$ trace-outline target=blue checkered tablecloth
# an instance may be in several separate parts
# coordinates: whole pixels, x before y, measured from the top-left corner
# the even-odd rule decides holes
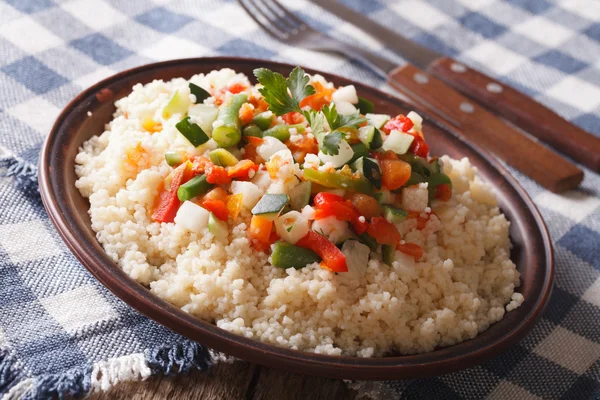
[[[107,389],[119,381],[142,379],[152,375],[208,368],[218,355],[171,332],[129,308],[100,285],[65,248],[45,214],[36,187],[35,169],[40,145],[61,108],[86,87],[118,71],[158,60],[213,55],[251,56],[296,63],[350,77],[383,88],[384,84],[373,73],[343,58],[289,47],[273,40],[263,33],[235,2],[215,0],[0,0],[0,396],[7,398],[45,398]],[[590,132],[600,136],[600,2],[596,0],[441,0],[419,1],[345,0],[348,5],[427,46],[453,56],[525,92]],[[481,366],[438,378],[406,382],[348,383],[371,397],[396,398],[590,399],[600,397],[600,176],[587,170],[581,189],[561,195],[552,194],[515,172],[544,215],[554,242],[556,259],[556,284],[547,312],[526,339],[507,353]],[[312,25],[333,35],[362,42],[399,63],[403,60],[391,54],[351,26],[300,0],[285,2]]]

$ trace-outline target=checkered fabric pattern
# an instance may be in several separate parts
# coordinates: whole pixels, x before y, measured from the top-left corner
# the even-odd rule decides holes
[[[35,169],[40,145],[61,108],[86,87],[118,71],[158,60],[215,55],[250,56],[296,63],[350,77],[378,87],[386,87],[374,73],[342,57],[292,48],[270,39],[234,1],[209,0],[0,0],[0,205],[0,394],[10,398],[39,398],[107,389],[118,380],[141,379],[156,373],[184,372],[191,368],[207,368],[216,356],[140,315],[109,293],[80,265],[61,242],[45,214],[35,186]],[[600,2],[589,0],[438,0],[420,1],[346,0],[347,5],[427,46],[473,66],[530,95],[588,131],[600,136]],[[556,284],[548,309],[531,334],[516,347],[484,365],[439,378],[379,384],[379,392],[395,398],[520,398],[586,399],[600,396],[600,176],[587,170],[581,189],[561,195],[552,194],[514,171],[541,210],[553,238],[556,257]],[[287,5],[314,27],[338,37],[366,43],[380,54],[402,63],[399,58],[346,23],[303,1],[286,1]],[[357,384],[353,386],[365,391],[368,385]]]

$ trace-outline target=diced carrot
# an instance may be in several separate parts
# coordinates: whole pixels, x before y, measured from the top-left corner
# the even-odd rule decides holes
[[[233,179],[240,180],[247,180],[251,179],[254,174],[261,167],[250,160],[246,159],[240,161],[235,165],[227,168],[228,175]]]
[[[220,187],[215,187],[215,188],[211,190],[204,196],[204,200],[218,200],[223,202],[227,201],[228,195],[227,191]]]
[[[195,156],[191,159],[192,165],[192,171],[194,175],[198,175],[204,173],[206,169],[208,166],[212,165],[212,163],[207,157],[201,156]]]
[[[359,193],[353,193],[349,199],[354,206],[356,208],[360,215],[364,216],[368,221],[373,217],[380,216],[382,211],[379,202],[374,198],[365,194]]]
[[[239,116],[241,124],[245,126],[246,125],[250,123],[254,117],[254,107],[248,103],[244,103],[241,107],[239,111]]]
[[[139,141],[134,147],[128,147],[126,150],[126,162],[132,166],[137,167],[140,165],[147,153]]]
[[[162,123],[160,122],[155,121],[151,118],[149,117],[144,119],[142,123],[142,127],[147,131],[151,133],[161,132],[162,128]]]
[[[256,249],[262,251],[267,251],[269,247],[270,243],[270,239],[273,222],[263,217],[257,215],[253,215],[251,219],[249,233],[249,238],[250,236],[252,246]]]
[[[232,93],[232,94],[236,94],[246,90],[249,88],[247,86],[241,83],[234,83],[228,87],[228,91]]]
[[[383,186],[389,190],[394,190],[399,188],[409,180],[411,175],[411,165],[401,160],[393,160],[385,159],[380,162],[380,164]]]
[[[234,221],[238,219],[237,218],[240,212],[242,206],[243,194],[239,193],[234,195],[229,195],[227,198],[226,204],[228,212],[232,217]]]
[[[304,116],[301,113],[293,111],[282,115],[282,118],[286,123],[291,125],[296,124],[300,124],[304,122],[305,120]]]
[[[319,149],[317,140],[313,137],[309,137],[305,135],[300,138],[300,139],[293,142],[289,140],[285,142],[286,146],[289,148],[293,155],[295,160],[299,163],[303,163],[305,158],[307,154],[318,154]]]
[[[206,179],[208,183],[220,185],[223,184],[229,184],[232,180],[227,171],[224,167],[218,166],[213,164],[206,167],[205,171]]]

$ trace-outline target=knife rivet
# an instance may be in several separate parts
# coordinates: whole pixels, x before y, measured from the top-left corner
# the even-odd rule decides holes
[[[500,93],[503,91],[503,87],[500,85],[494,82],[491,82],[487,84],[486,88],[489,92],[494,93]]]
[[[463,102],[459,105],[459,109],[464,112],[467,113],[473,113],[474,109],[474,107],[471,103],[467,102]]]
[[[458,63],[455,62],[450,65],[450,69],[454,72],[458,73],[462,73],[466,72],[467,69],[466,69],[465,65]]]
[[[419,72],[416,72],[413,77],[416,82],[420,84],[424,84],[428,83],[429,79],[428,76],[423,73]]]

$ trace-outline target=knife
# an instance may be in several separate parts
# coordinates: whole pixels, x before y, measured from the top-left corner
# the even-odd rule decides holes
[[[309,0],[372,36],[399,55],[409,60],[418,67],[431,73],[459,91],[482,104],[491,110],[557,150],[595,171],[600,173],[600,138],[581,129],[561,117],[553,111],[511,87],[506,85],[451,58],[442,55],[407,39],[386,27],[381,25],[348,7],[336,0]],[[398,68],[394,77],[402,84],[413,79],[412,65]],[[410,71],[402,71],[405,67]]]

